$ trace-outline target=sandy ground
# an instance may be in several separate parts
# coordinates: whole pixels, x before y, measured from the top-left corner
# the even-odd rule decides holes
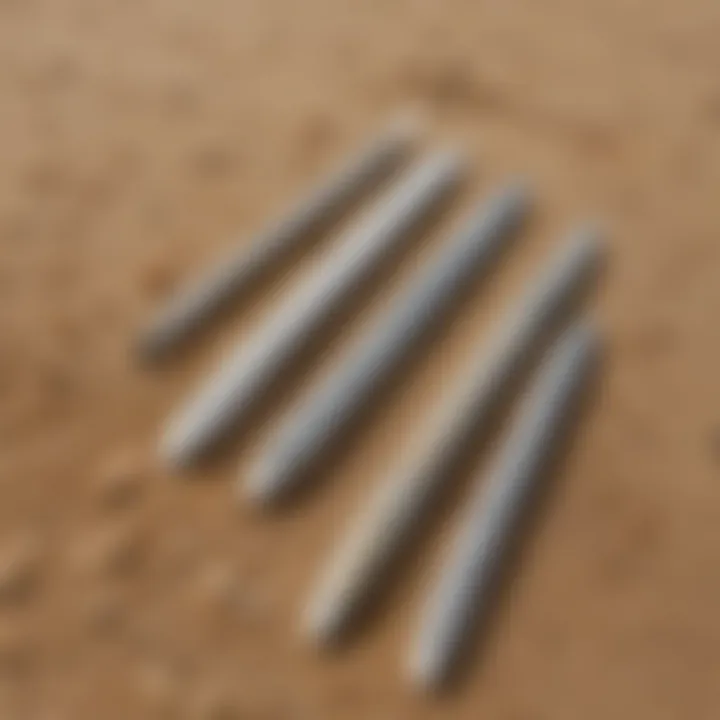
[[[714,0],[463,1],[209,0],[1,0],[0,5],[0,477],[0,717],[44,720],[179,717],[226,718],[495,718],[514,720],[634,718],[711,720],[720,713],[720,382],[720,281],[720,45],[720,5]],[[139,370],[128,353],[137,329],[172,288],[264,222],[408,102],[429,108],[433,138],[458,140],[471,154],[475,174],[465,195],[362,315],[366,323],[440,243],[466,202],[509,176],[525,174],[537,192],[539,212],[502,272],[478,292],[393,397],[323,489],[285,517],[265,519],[232,499],[238,456],[249,458],[263,428],[234,454],[186,483],[163,471],[155,455],[161,421],[212,365],[224,342],[252,328],[296,275],[291,274],[186,357],[155,373]],[[524,555],[523,568],[469,678],[445,700],[420,697],[406,685],[403,667],[421,601],[451,523],[439,527],[377,622],[346,652],[328,659],[313,652],[296,635],[298,612],[324,555],[355,505],[417,431],[453,378],[463,372],[491,322],[575,220],[598,216],[609,229],[610,263],[596,311],[607,338],[607,360],[600,397],[589,412],[552,502]]]

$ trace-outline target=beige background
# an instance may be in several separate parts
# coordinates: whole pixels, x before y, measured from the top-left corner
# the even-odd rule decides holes
[[[28,593],[0,606],[0,717],[11,718],[219,717],[224,703],[246,718],[501,718],[505,720],[712,719],[720,713],[720,385],[719,381],[720,241],[720,5],[714,0],[545,0],[432,2],[305,0],[1,0],[0,7],[0,548],[4,584],[34,579]],[[538,213],[507,264],[472,300],[382,412],[326,486],[286,518],[263,519],[232,499],[236,456],[184,483],[162,472],[155,457],[155,439],[164,417],[198,381],[226,341],[258,324],[274,298],[297,278],[291,274],[190,355],[155,374],[138,370],[128,354],[136,330],[175,285],[264,222],[408,101],[430,109],[432,138],[457,140],[471,153],[475,174],[463,201],[514,174],[528,175],[538,195]],[[445,387],[466,367],[488,326],[573,222],[597,216],[609,227],[610,267],[596,309],[609,346],[602,395],[585,421],[561,486],[525,555],[526,561],[479,664],[459,690],[446,700],[421,699],[404,683],[403,662],[422,594],[438,558],[427,545],[382,617],[348,653],[321,659],[296,638],[297,612],[329,545],[365,489],[392,465],[393,451],[412,439]],[[367,322],[436,247],[462,210],[460,201],[362,317]],[[248,459],[262,429],[238,453]],[[126,503],[111,500],[125,482]]]

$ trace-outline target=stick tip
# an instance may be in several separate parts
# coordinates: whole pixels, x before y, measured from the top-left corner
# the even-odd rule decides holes
[[[530,181],[525,177],[519,176],[510,179],[498,192],[496,196],[498,204],[498,209],[500,213],[508,214],[512,216],[512,220],[518,222],[527,216],[533,209],[533,195]]]
[[[135,340],[131,348],[132,355],[135,361],[141,366],[150,367],[156,366],[162,363],[175,349],[175,342],[176,338],[171,337],[156,328],[150,328],[142,331]]]
[[[163,463],[173,470],[180,471],[188,469],[195,461],[198,454],[197,444],[192,441],[192,436],[184,426],[184,424],[172,422],[162,437],[159,444],[159,454]]]
[[[575,235],[579,242],[584,244],[587,248],[595,254],[599,255],[603,252],[605,244],[604,239],[606,235],[603,225],[598,221],[589,220],[579,225],[575,231]]]
[[[446,668],[440,657],[435,653],[429,652],[427,648],[419,647],[411,654],[407,666],[407,676],[411,685],[420,691],[428,693],[437,692],[441,689],[446,681]]]
[[[606,265],[607,256],[604,230],[601,224],[597,222],[585,222],[577,227],[573,235],[576,249],[582,259],[582,261],[590,270],[594,275],[600,274],[604,269]]]
[[[468,171],[470,167],[470,163],[466,153],[460,143],[452,142],[442,146],[436,153],[437,162],[447,170],[458,177],[464,176]]]
[[[272,456],[263,456],[251,466],[247,476],[242,484],[240,491],[245,500],[256,506],[263,508],[271,507],[281,490],[283,474]]]
[[[299,624],[299,633],[302,639],[311,645],[317,648],[322,649],[331,647],[337,639],[338,635],[338,631],[327,608],[323,605],[318,604],[317,601],[312,601],[305,609],[301,616]]]
[[[417,144],[428,131],[429,121],[428,113],[420,107],[416,105],[411,105],[403,108],[396,113],[390,121],[389,134],[404,144]]]
[[[506,187],[506,191],[510,197],[512,197],[516,203],[525,206],[529,206],[532,201],[532,186],[530,180],[524,176],[517,176],[511,178]]]

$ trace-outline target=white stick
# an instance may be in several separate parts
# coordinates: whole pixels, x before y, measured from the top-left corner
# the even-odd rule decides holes
[[[434,413],[418,445],[411,448],[399,472],[381,482],[352,525],[345,539],[334,554],[303,616],[303,630],[314,642],[330,642],[346,629],[427,513],[447,477],[448,469],[469,441],[479,442],[478,434],[500,398],[515,378],[521,365],[573,295],[593,277],[599,267],[599,245],[593,231],[582,230],[549,261],[547,267],[523,298],[499,324],[497,334],[480,353],[475,363],[477,368],[468,380],[464,378],[438,412]]]
[[[560,431],[576,397],[587,379],[597,351],[597,338],[589,324],[579,323],[566,332],[549,353],[543,363],[493,469],[478,487],[471,500],[465,517],[421,619],[419,635],[410,655],[409,664],[412,679],[421,686],[435,688],[444,682],[477,614],[485,610],[495,580],[525,507],[551,453],[560,437]]]
[[[296,248],[303,243],[312,241],[327,220],[344,212],[365,193],[396,169],[408,154],[417,133],[417,124],[410,117],[400,119],[297,204],[282,219],[253,240],[249,248],[243,247],[233,255],[226,258],[197,281],[179,292],[142,333],[138,346],[139,354],[146,359],[157,359],[170,352],[186,341],[203,325],[233,300],[271,272]]]
[[[479,208],[460,232],[454,235],[440,255],[405,293],[401,294],[379,321],[366,332],[344,362],[308,394],[307,399],[282,422],[252,470],[245,489],[252,499],[262,503],[272,502],[307,479],[307,473],[333,447],[362,409],[366,407],[402,361],[409,356],[431,327],[440,319],[453,301],[489,264],[520,224],[529,207],[528,193],[522,185],[515,184],[496,194]]]
[[[172,419],[161,449],[168,462],[180,466],[191,463],[222,439],[254,409],[256,404],[290,367],[293,361],[334,318],[341,317],[346,305],[373,276],[384,259],[396,249],[456,185],[461,176],[462,164],[457,153],[447,151],[432,156],[406,177],[394,191],[334,246],[332,252],[299,289],[288,297],[255,339],[242,341],[218,371],[187,407]]]

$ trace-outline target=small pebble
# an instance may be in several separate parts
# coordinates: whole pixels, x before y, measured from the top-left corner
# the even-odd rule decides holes
[[[137,686],[139,694],[153,712],[157,713],[159,717],[174,717],[177,710],[180,705],[180,698],[179,683],[177,675],[169,665],[156,662],[146,662],[138,667]]]
[[[71,179],[62,164],[52,161],[44,161],[30,167],[26,173],[24,179],[24,185],[31,195],[36,196],[46,196],[55,195],[63,191],[70,185]]]
[[[198,90],[192,82],[185,80],[177,80],[168,85],[164,90],[162,96],[162,100],[168,111],[173,114],[174,119],[179,114],[185,115],[193,113],[200,107],[202,99]]]
[[[710,452],[714,460],[720,465],[720,426],[717,427],[712,429],[709,435],[709,442]]]
[[[708,96],[705,101],[704,106],[705,115],[712,124],[720,124],[720,91],[716,91]]]
[[[27,599],[35,590],[38,585],[41,567],[41,553],[39,540],[33,534],[27,534],[9,542],[0,555],[0,603],[9,604],[19,603]]]
[[[191,166],[196,174],[208,178],[216,178],[230,175],[235,170],[238,160],[232,148],[221,144],[209,144],[196,149],[192,154],[190,160]]]
[[[183,528],[172,529],[168,528],[158,539],[157,554],[161,561],[163,574],[170,578],[186,577],[190,576],[202,562],[204,549],[201,539]]]
[[[103,506],[110,508],[118,508],[127,506],[138,499],[142,490],[143,483],[146,479],[142,465],[139,459],[132,453],[125,453],[115,457],[103,468],[98,477],[95,489],[98,500]]]
[[[331,115],[318,111],[307,118],[302,126],[299,140],[301,159],[315,158],[325,153],[336,143],[338,135],[338,129]]]
[[[175,287],[177,280],[178,270],[169,262],[167,258],[163,258],[152,262],[146,267],[140,279],[141,290],[146,297],[153,300],[159,300],[169,296]]]
[[[236,699],[229,685],[214,683],[202,687],[191,700],[191,713],[190,717],[194,720],[239,720],[242,716]]]
[[[22,672],[28,668],[32,662],[33,648],[25,628],[20,625],[16,620],[3,619],[0,623],[0,671],[11,672]]]
[[[115,594],[105,589],[87,598],[85,606],[85,615],[88,628],[94,636],[104,636],[110,634],[122,624],[125,612],[121,599]]]
[[[236,606],[239,614],[243,620],[253,625],[265,625],[270,621],[273,604],[272,598],[268,592],[264,589],[256,585],[243,588],[243,592],[236,595]]]
[[[119,575],[128,573],[137,568],[142,560],[144,545],[144,538],[137,524],[128,522],[120,524],[108,524],[86,532],[74,549],[72,560],[78,570],[92,574],[109,575]]]
[[[195,589],[199,600],[215,608],[227,607],[235,598],[237,587],[236,575],[234,569],[230,563],[218,560],[208,562],[201,568],[196,581]]]

